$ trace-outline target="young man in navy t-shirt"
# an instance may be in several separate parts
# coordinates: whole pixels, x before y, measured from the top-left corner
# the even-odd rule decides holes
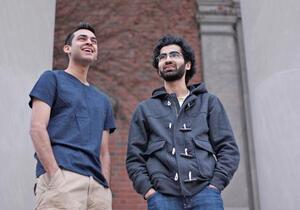
[[[109,134],[116,130],[111,105],[107,96],[96,88],[88,83],[87,76],[90,65],[96,61],[98,52],[97,41],[94,28],[88,24],[82,23],[66,37],[65,44],[63,50],[68,55],[69,61],[67,69],[56,71],[47,71],[43,73],[31,91],[29,104],[32,109],[32,113],[30,133],[36,152],[35,156],[37,160],[36,172],[37,180],[35,191],[36,195],[36,209],[66,209],[70,210],[81,209],[108,210],[112,208],[112,196],[109,188],[110,172]]]

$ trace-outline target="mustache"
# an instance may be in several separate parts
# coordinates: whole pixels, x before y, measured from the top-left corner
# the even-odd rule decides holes
[[[165,70],[167,68],[171,67],[176,68],[176,65],[174,64],[167,64],[163,66],[163,70]]]

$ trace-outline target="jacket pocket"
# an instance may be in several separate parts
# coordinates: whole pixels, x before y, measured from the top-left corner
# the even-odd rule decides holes
[[[205,140],[194,138],[193,141],[195,145],[195,155],[197,159],[198,164],[198,168],[200,172],[201,175],[206,178],[210,178],[213,176],[214,170],[216,164],[216,160],[214,155],[214,151],[212,147],[212,146],[208,140]]]
[[[151,177],[155,174],[159,173],[160,174],[164,174],[168,176],[170,168],[170,156],[167,151],[167,142],[164,140],[160,140],[158,141],[150,142],[145,153],[144,153],[146,161],[146,165],[149,176]]]
[[[193,140],[196,146],[197,147],[208,152],[209,153],[213,154],[214,152],[214,151],[209,141],[208,140],[196,139],[194,138]]]
[[[161,150],[164,146],[165,146],[166,142],[165,140],[159,140],[161,141],[152,142],[154,143],[149,143],[149,144],[145,153],[145,155],[149,155],[147,156],[151,155],[157,151]]]

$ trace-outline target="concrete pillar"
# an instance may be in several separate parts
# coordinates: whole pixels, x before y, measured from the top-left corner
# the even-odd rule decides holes
[[[251,114],[253,129],[254,144],[256,159],[260,205],[262,210],[294,210],[299,209],[300,197],[299,184],[300,186],[300,163],[299,165],[300,154],[299,150],[300,144],[299,137],[300,125],[299,121],[300,111],[300,97],[299,93],[300,87],[300,48],[299,44],[300,30],[299,24],[300,12],[300,2],[297,0],[288,0],[284,1],[280,0],[242,0],[243,27],[245,36],[245,44],[247,63],[247,73],[249,88],[249,94],[251,109]]]
[[[1,167],[0,174],[0,205],[2,210],[26,210],[33,209],[33,188],[35,180],[33,148],[29,135],[30,110],[28,106],[29,92],[39,75],[46,69],[50,69],[52,65],[52,59],[54,26],[55,0],[39,1],[41,0],[29,0],[25,1],[13,0],[2,0],[0,8],[0,26],[1,30],[0,37],[0,88],[1,102],[0,117],[1,115],[0,128],[1,133],[0,142],[0,163]]]
[[[198,20],[200,27],[200,34],[202,51],[203,71],[204,80],[210,92],[218,96],[224,104],[230,119],[241,153],[241,162],[238,170],[229,186],[222,193],[226,210],[254,210],[253,195],[253,187],[248,149],[248,136],[244,100],[243,78],[242,71],[244,64],[242,61],[243,53],[242,48],[238,45],[241,44],[238,33],[236,29],[241,23],[239,6],[239,2],[219,0],[197,0],[199,13]]]

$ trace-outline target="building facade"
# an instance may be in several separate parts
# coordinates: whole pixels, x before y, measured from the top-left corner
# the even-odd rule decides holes
[[[297,149],[300,144],[298,140],[300,98],[298,93],[300,76],[300,49],[297,44],[300,31],[298,24],[300,3],[295,0],[251,0],[174,0],[170,1],[146,0],[96,0],[84,1],[56,0],[46,1],[30,0],[25,2],[14,0],[2,0],[0,10],[0,45],[4,50],[0,50],[0,89],[2,98],[0,127],[1,133],[0,161],[2,166],[0,184],[0,197],[1,209],[9,210],[22,209],[33,209],[34,160],[32,144],[28,133],[30,117],[30,110],[27,105],[29,91],[40,74],[47,69],[65,69],[67,61],[62,49],[65,35],[81,21],[89,22],[95,26],[99,45],[99,59],[89,74],[89,80],[110,96],[114,106],[118,130],[112,137],[110,144],[112,159],[112,172],[113,210],[137,210],[146,209],[146,204],[142,197],[135,193],[127,176],[125,165],[128,127],[132,113],[138,102],[149,97],[153,89],[162,85],[155,69],[151,66],[152,50],[156,42],[161,36],[169,33],[183,36],[193,47],[196,53],[197,65],[197,73],[192,82],[204,81],[210,91],[220,97],[229,115],[241,152],[240,166],[229,187],[224,190],[223,195],[226,210],[297,210],[300,199],[298,187],[300,168],[297,161],[300,154]]]

